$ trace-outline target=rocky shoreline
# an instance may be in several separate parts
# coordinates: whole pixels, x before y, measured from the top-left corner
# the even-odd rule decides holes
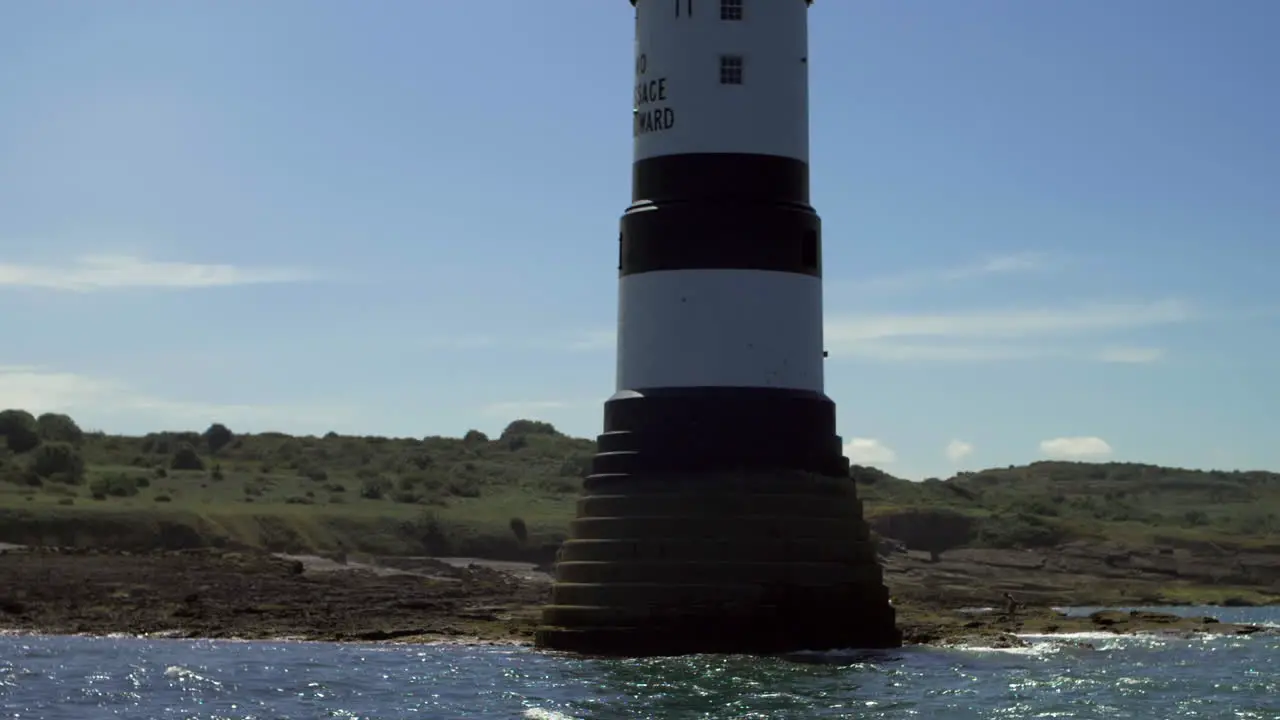
[[[122,634],[179,637],[361,641],[529,643],[548,592],[549,575],[514,564],[438,560],[429,558],[325,558],[210,549],[141,553],[77,549],[8,547],[0,550],[0,630],[57,634]],[[1225,623],[1206,617],[1184,618],[1162,613],[1106,611],[1074,619],[1050,608],[1044,597],[1019,598],[1031,605],[1009,616],[1001,612],[972,613],[958,610],[959,603],[996,605],[990,595],[999,589],[974,578],[972,585],[984,591],[941,597],[937,587],[898,567],[908,560],[890,558],[886,563],[905,640],[913,644],[1011,647],[1023,644],[1018,635],[1093,632],[1245,635],[1277,631],[1270,627]],[[1053,599],[1055,604],[1113,604],[1088,600],[1078,586],[1077,592]]]

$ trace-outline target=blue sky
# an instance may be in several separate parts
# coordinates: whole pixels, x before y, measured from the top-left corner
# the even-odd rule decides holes
[[[0,5],[0,406],[71,412],[86,427],[133,433],[223,422],[238,430],[458,436],[473,426],[494,433],[515,417],[540,417],[575,435],[594,436],[613,385],[617,219],[629,199],[632,12],[625,0],[443,2],[311,0],[92,3],[48,0]],[[1109,458],[1201,467],[1280,468],[1280,373],[1276,269],[1280,267],[1280,45],[1280,4],[1270,0],[1126,0],[914,2],[819,0],[811,10],[812,200],[824,219],[829,391],[852,457],[913,479],[1046,457]]]

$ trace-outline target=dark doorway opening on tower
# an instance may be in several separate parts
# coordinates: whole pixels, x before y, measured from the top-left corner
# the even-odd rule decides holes
[[[820,262],[819,253],[819,240],[817,231],[813,230],[807,230],[804,234],[801,245],[801,263],[804,270],[812,272],[818,270]]]

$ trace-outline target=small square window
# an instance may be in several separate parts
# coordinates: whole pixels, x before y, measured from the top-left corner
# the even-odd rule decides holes
[[[724,84],[739,85],[743,84],[743,60],[742,56],[732,55],[724,55],[720,57],[720,83]]]
[[[720,16],[721,20],[732,21],[739,21],[743,19],[743,4],[744,0],[721,0],[720,7]]]

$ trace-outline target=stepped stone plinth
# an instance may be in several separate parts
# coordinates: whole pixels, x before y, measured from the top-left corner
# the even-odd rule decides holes
[[[854,648],[900,647],[901,638],[853,480],[802,473],[646,478],[589,478],[568,538],[559,552],[550,606],[545,607],[536,639],[539,647],[589,654],[635,656],[699,653],[767,653]]]

